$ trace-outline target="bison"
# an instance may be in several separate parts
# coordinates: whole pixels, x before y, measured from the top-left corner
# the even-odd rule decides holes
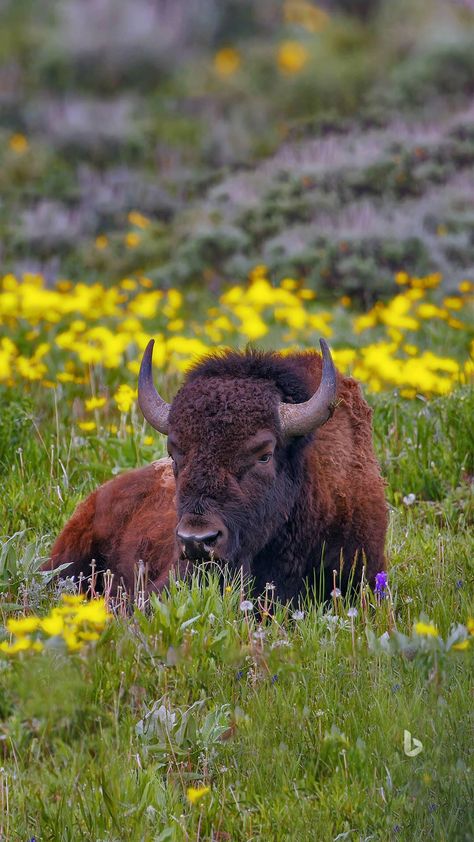
[[[170,405],[157,393],[152,380],[153,339],[144,353],[139,376],[138,401],[145,418],[158,431],[166,435],[169,457],[120,475],[99,487],[78,507],[53,546],[48,567],[69,563],[69,575],[88,574],[92,558],[131,591],[137,564],[142,559],[149,569],[149,590],[160,590],[168,581],[171,570],[179,571],[198,560],[213,559],[234,572],[241,569],[252,578],[259,593],[272,581],[279,599],[290,602],[310,586],[323,587],[322,597],[328,598],[334,586],[334,570],[341,593],[361,581],[363,567],[369,584],[385,566],[384,549],[387,519],[384,485],[373,448],[371,412],[356,381],[337,372],[325,340],[320,340],[322,356],[313,351],[284,355],[274,352],[225,352],[213,354],[194,365]]]

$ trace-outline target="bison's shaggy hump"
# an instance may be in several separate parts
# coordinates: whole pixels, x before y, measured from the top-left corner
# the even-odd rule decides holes
[[[387,514],[383,484],[372,444],[371,411],[354,379],[333,373],[329,392],[333,416],[321,415],[314,431],[288,432],[281,406],[310,403],[322,382],[329,382],[323,372],[322,358],[314,352],[283,354],[250,350],[212,354],[190,369],[170,408],[160,399],[149,379],[145,404],[158,429],[166,428],[169,449],[174,461],[166,460],[125,474],[100,487],[77,510],[52,549],[51,562],[54,567],[69,560],[73,574],[86,573],[92,557],[131,586],[135,564],[141,559],[147,563],[153,587],[161,588],[181,554],[198,548],[236,569],[241,566],[253,576],[259,590],[272,581],[281,600],[293,599],[310,584],[322,584],[325,599],[331,593],[335,570],[339,587],[344,591],[350,579],[360,582],[364,566],[369,583],[383,567]],[[326,348],[325,371],[333,364]],[[153,412],[153,400],[161,401],[159,412]],[[151,373],[151,353],[147,359]]]

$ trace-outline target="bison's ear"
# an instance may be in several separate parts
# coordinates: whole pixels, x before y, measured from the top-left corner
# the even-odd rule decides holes
[[[167,435],[169,430],[169,417],[170,405],[164,401],[155,388],[153,383],[152,368],[152,360],[154,341],[152,338],[145,349],[140,368],[138,382],[138,402],[141,410],[145,418],[155,430]]]
[[[328,345],[324,339],[320,339],[323,361],[321,382],[315,394],[306,402],[297,404],[280,403],[279,414],[282,431],[286,437],[302,436],[308,434],[324,424],[331,416],[334,410],[337,388],[337,378],[336,371]]]

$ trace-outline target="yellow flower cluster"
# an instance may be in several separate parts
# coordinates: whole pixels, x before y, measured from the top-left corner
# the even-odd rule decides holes
[[[10,656],[27,651],[39,652],[44,649],[45,641],[49,638],[60,638],[64,641],[69,652],[76,652],[92,641],[98,640],[102,631],[111,617],[106,608],[105,601],[101,599],[86,601],[84,596],[63,594],[61,604],[51,610],[50,614],[42,618],[33,615],[7,620],[6,629],[12,637],[12,641],[4,641],[0,643],[0,653]]]
[[[438,637],[439,633],[437,627],[430,623],[420,621],[415,624],[414,629],[415,633],[420,636],[433,637]]]
[[[214,68],[217,74],[222,77],[232,76],[239,68],[241,63],[240,53],[234,47],[223,47],[214,55]]]
[[[189,802],[193,805],[197,803],[205,796],[210,792],[210,786],[203,786],[198,788],[192,787],[187,788],[187,798]]]
[[[285,0],[283,10],[285,22],[302,27],[308,31],[314,33],[320,32],[326,28],[329,22],[329,16],[327,12],[307,0]]]
[[[465,626],[458,626],[466,636],[451,645],[451,649],[458,651],[465,651],[470,648],[471,642],[471,637],[474,636],[474,618],[469,616]],[[440,636],[438,629],[433,623],[423,621],[419,621],[414,624],[414,633],[419,637],[433,638],[438,639]]]
[[[278,50],[277,61],[279,69],[283,74],[290,75],[299,73],[305,66],[309,58],[309,54],[307,48],[300,41],[283,41]]]
[[[108,370],[115,384],[113,396],[120,413],[128,412],[136,400],[136,381],[141,355],[150,338],[155,338],[154,364],[165,372],[181,372],[213,349],[257,342],[265,347],[281,347],[284,354],[298,347],[315,347],[318,336],[331,337],[335,361],[340,370],[359,379],[373,391],[398,388],[404,397],[440,395],[473,378],[474,365],[467,352],[468,333],[472,325],[473,283],[462,281],[458,294],[444,297],[439,292],[440,275],[415,278],[401,272],[395,277],[401,291],[386,302],[378,302],[367,314],[350,314],[350,301],[345,295],[332,310],[319,306],[314,292],[292,278],[285,278],[277,285],[271,283],[265,266],[256,266],[246,283],[232,286],[200,315],[191,312],[181,291],[155,289],[148,277],[125,278],[113,287],[61,281],[49,289],[40,275],[6,276],[0,281],[0,382],[9,385],[32,380],[51,388],[58,383],[89,384],[92,369],[100,369],[102,382]],[[433,330],[442,331],[442,348],[466,348],[455,356],[433,350]],[[93,389],[85,410],[97,412],[106,400]],[[131,219],[135,225],[146,227],[146,218],[136,215]],[[83,431],[95,429],[93,421],[81,421]],[[117,388],[117,374],[125,382]]]

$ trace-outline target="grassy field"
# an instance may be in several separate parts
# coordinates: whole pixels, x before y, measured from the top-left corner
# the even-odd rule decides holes
[[[474,393],[467,379],[471,308],[465,295],[455,316],[415,320],[392,301],[363,316],[337,305],[329,322],[342,364],[367,370],[367,394],[374,407],[374,435],[391,505],[388,585],[380,595],[364,591],[353,609],[336,598],[326,607],[310,601],[298,607],[277,606],[272,616],[244,606],[248,594],[238,580],[220,591],[217,576],[206,570],[192,585],[176,583],[162,598],[128,615],[122,603],[108,623],[99,611],[77,625],[57,618],[74,611],[62,601],[74,588],[67,578],[61,583],[37,572],[52,540],[80,499],[114,473],[161,456],[165,440],[145,429],[135,405],[135,354],[149,334],[133,341],[128,334],[121,350],[76,339],[75,352],[63,346],[73,318],[88,322],[79,331],[94,331],[94,302],[76,313],[77,287],[56,291],[55,309],[36,280],[40,318],[32,294],[23,298],[17,283],[17,314],[3,310],[3,327],[14,347],[3,385],[0,431],[2,482],[1,520],[5,534],[0,552],[1,618],[6,630],[0,648],[1,840],[212,840],[399,839],[472,840],[472,732],[473,438]],[[375,375],[387,369],[387,330],[400,332],[389,357],[416,361],[417,380],[391,391]],[[198,351],[179,333],[185,353],[166,356],[159,369],[170,394],[189,355]],[[273,343],[283,347],[287,321],[275,317],[275,302],[265,302],[259,311]],[[317,315],[317,305],[299,289],[287,312]],[[165,351],[177,314],[159,312]],[[108,314],[116,337],[130,318],[128,297],[125,312]],[[404,278],[404,295],[421,286],[424,306],[431,283]],[[371,347],[382,360],[377,370],[363,368]],[[96,363],[81,360],[81,349],[96,349],[102,356]],[[311,327],[305,323],[292,338],[304,345]],[[430,349],[449,346],[450,356],[437,357]],[[434,355],[438,370],[427,368],[426,354]],[[8,275],[3,294],[11,296],[14,283]],[[39,354],[45,329],[49,332],[49,346]],[[261,268],[245,293],[262,282]],[[140,291],[140,305],[157,293]],[[215,330],[216,314],[201,323]],[[240,332],[255,324],[239,320]]]

